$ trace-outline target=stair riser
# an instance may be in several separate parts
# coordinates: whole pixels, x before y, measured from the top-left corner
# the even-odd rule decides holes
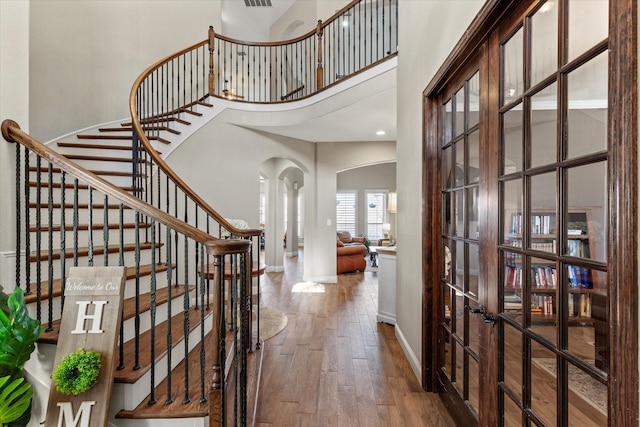
[[[72,159],[73,161],[82,167],[89,170],[112,170],[117,171],[132,172],[132,168],[131,155],[123,156],[122,152],[117,155],[111,156],[120,159],[128,159],[128,161],[99,160]]]
[[[125,342],[135,338],[135,316],[125,320],[123,327],[124,337]],[[140,332],[143,333],[151,328],[151,311],[145,311],[140,313]],[[167,315],[168,305],[165,303],[156,306],[156,318],[155,323],[159,324],[167,320]],[[177,315],[183,311],[183,295],[173,298],[171,306],[172,315]],[[52,321],[60,320],[61,314],[61,300],[58,298],[53,300],[52,309]],[[41,306],[41,313],[40,320],[45,327],[47,327],[49,318],[48,319],[49,308],[46,301]],[[31,317],[37,318],[37,305],[31,302],[27,307]]]
[[[91,239],[94,248],[104,246],[104,232],[103,228],[90,230],[78,230],[77,235],[78,247],[88,247]],[[54,231],[50,234],[47,230],[39,232],[40,246],[41,250],[48,250],[49,242],[49,238],[51,237],[52,246],[54,250],[61,248],[62,234],[60,231]],[[135,228],[125,228],[123,231],[123,242],[126,244],[135,243],[136,233]],[[108,229],[108,244],[111,245],[119,244],[120,240],[119,229]],[[75,233],[73,229],[69,229],[64,232],[65,247],[68,248],[74,247]],[[138,235],[138,241],[141,243],[149,240],[151,236],[151,229],[139,226]],[[31,232],[29,242],[31,251],[35,251],[38,247],[38,232]],[[163,243],[166,238],[166,231],[163,230],[160,237],[156,228],[156,240],[160,240],[161,236]],[[102,221],[95,220],[94,225],[102,226]],[[72,227],[72,223],[68,223],[67,228]],[[84,225],[89,224],[85,222]]]
[[[96,200],[94,197],[94,205],[101,205],[94,208],[92,215],[94,222],[102,223],[104,216],[103,199]],[[46,198],[43,198],[41,202],[45,206],[40,209],[40,216],[41,224],[47,225],[49,220],[49,215]],[[110,222],[118,222],[120,215],[119,208],[107,209],[107,217]],[[78,221],[85,223],[88,221],[89,213],[88,208],[79,207],[77,211]],[[135,215],[135,211],[123,207],[123,222],[134,222]],[[52,212],[52,224],[61,224],[62,212],[60,208],[53,207]],[[73,208],[69,207],[64,210],[65,220],[67,224],[72,223],[75,213]],[[37,215],[36,208],[30,209],[29,220],[30,225],[35,225]],[[68,204],[73,204],[73,199],[64,201]],[[117,204],[117,201],[110,202],[110,204]],[[34,204],[34,199],[29,201]]]
[[[58,147],[58,152],[65,155],[78,155],[83,156],[106,157],[113,157],[131,159],[132,157],[132,149],[125,150],[123,149],[107,149],[100,147],[92,148],[81,146],[76,147]],[[131,142],[115,140],[105,140],[100,140],[87,143],[98,145],[111,145],[119,147],[123,146],[131,147]],[[106,160],[104,163],[108,163]]]
[[[97,252],[103,250],[103,245],[94,245],[93,264],[97,266],[109,265],[110,266],[116,266],[120,265],[118,252],[108,254],[107,263],[104,262],[104,254]],[[123,265],[128,266],[134,266],[136,263],[136,256],[135,251],[123,251]],[[152,256],[150,249],[142,249],[139,251],[140,265],[150,264]],[[50,261],[54,271],[53,276],[55,279],[61,277],[61,272],[62,260],[59,258],[55,258]],[[165,257],[164,248],[160,248],[160,255],[156,249],[155,256],[156,265],[159,261],[166,262]],[[88,255],[78,255],[78,266],[88,266],[89,262]],[[40,265],[44,276],[48,276],[49,264],[49,260],[42,260]],[[74,262],[73,256],[67,256],[64,261],[67,272]],[[31,261],[30,268],[32,279],[35,274],[37,267],[37,261]],[[67,238],[67,251],[70,250],[69,246],[73,241]],[[32,243],[31,247],[33,256],[37,255]],[[42,250],[41,257],[45,255],[47,250]],[[113,245],[118,243],[108,242]],[[43,242],[43,247],[47,244]],[[86,250],[85,246],[82,250]],[[162,255],[162,259],[158,258]]]
[[[150,391],[150,381],[151,373],[147,372],[136,383],[132,384],[115,383],[112,395],[112,407],[120,409],[131,410],[135,409],[140,403],[146,399]],[[185,355],[184,342],[182,341],[172,349],[172,370],[181,362]],[[166,378],[167,366],[167,358],[165,355],[156,365],[155,380],[157,385]],[[195,346],[199,345],[201,332],[199,327],[189,334],[189,346],[188,351],[191,351]],[[205,335],[211,330],[212,324],[211,319],[206,319],[204,324],[205,330]],[[199,363],[199,361],[194,361],[190,360],[190,363]],[[192,398],[198,399],[200,396],[192,396]],[[205,367],[205,372],[210,369],[210,367]],[[174,384],[174,388],[179,386]],[[181,398],[179,395],[175,398]]]
[[[123,334],[125,342],[134,339],[135,335],[135,318],[129,318],[124,323],[124,332]],[[151,329],[151,315],[150,311],[140,313],[140,332],[143,333]],[[168,304],[166,303],[157,306],[156,311],[156,324],[159,324],[167,320],[167,316]],[[183,304],[182,295],[173,299],[171,306],[172,316],[182,312],[183,310]]]
[[[78,203],[88,205],[89,200],[88,189],[79,189],[78,196]],[[66,204],[74,204],[74,190],[72,186],[71,188],[65,188],[64,194]],[[62,188],[52,188],[52,203],[60,203],[62,199]],[[49,190],[47,186],[42,185],[40,189],[40,203],[47,204],[49,199],[48,194]],[[95,205],[104,203],[104,194],[95,190],[92,193],[92,203]],[[37,187],[30,187],[29,203],[37,203]],[[119,204],[119,200],[113,197],[108,197],[108,204]],[[44,219],[46,217],[45,213],[46,209],[42,209],[41,214]],[[64,184],[73,186],[73,182],[67,180]],[[86,209],[82,209],[78,212],[84,212],[83,215],[87,216]],[[22,195],[22,201],[25,200],[24,195]],[[127,191],[128,195],[133,192]],[[102,209],[96,209],[96,211],[101,211]]]

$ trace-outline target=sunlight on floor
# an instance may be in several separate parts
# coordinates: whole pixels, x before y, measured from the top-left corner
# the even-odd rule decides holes
[[[314,282],[299,282],[292,286],[291,293],[325,293],[325,286],[322,284]]]

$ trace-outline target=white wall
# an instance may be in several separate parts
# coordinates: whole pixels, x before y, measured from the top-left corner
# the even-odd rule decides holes
[[[423,257],[421,243],[423,190],[422,185],[422,92],[482,6],[484,0],[449,0],[437,1],[405,0],[399,2],[399,28],[397,136],[397,188],[398,210],[397,280],[398,286],[396,332],[419,379],[422,354],[422,298],[421,261]]]
[[[125,1],[96,0],[88,1],[61,0],[31,1],[30,32],[30,67],[40,71],[30,75],[30,103],[31,135],[43,141],[92,125],[127,117],[129,92],[137,76],[156,61],[183,48],[206,39],[209,25],[219,28],[221,0],[202,1],[196,0],[147,0]]]
[[[1,66],[0,77],[0,120],[11,119],[19,123],[23,130],[29,131],[29,60],[28,55],[29,49],[29,3],[21,0],[1,0],[0,5],[0,62]],[[16,144],[9,143],[0,137],[0,198],[3,202],[4,209],[0,209],[0,285],[10,288],[15,280],[14,266],[15,258],[6,256],[6,252],[11,252],[15,250],[15,192],[15,154]]]
[[[365,206],[366,200],[366,190],[386,190],[390,192],[396,191],[396,166],[395,162],[391,162],[346,170],[338,173],[337,178],[337,190],[356,190],[358,193],[357,205],[359,208],[357,214],[357,235],[361,236],[366,234],[366,210]],[[391,216],[396,214],[389,214],[390,218],[388,220],[392,228],[390,232],[393,237],[395,235],[394,218]]]
[[[293,39],[315,29],[317,25],[317,19],[315,7],[316,1],[298,1],[291,6],[278,20],[273,23],[270,29],[270,40],[275,41],[281,41]]]
[[[213,206],[223,207],[219,212],[225,217],[246,219],[256,229],[259,225],[259,199],[260,187],[258,171],[268,175],[269,204],[276,203],[275,207],[268,207],[269,212],[273,212],[267,226],[267,248],[277,254],[275,259],[267,255],[267,265],[276,269],[280,266],[282,253],[280,247],[284,231],[276,218],[281,218],[283,194],[286,189],[279,178],[282,173],[293,164],[304,172],[304,190],[305,258],[314,261],[304,263],[304,280],[336,282],[335,237],[335,207],[336,175],[338,171],[360,166],[395,161],[395,142],[323,143],[317,144],[274,135],[227,124],[214,120],[201,129],[169,156],[167,162],[191,187]],[[219,185],[232,182],[234,185]]]
[[[395,141],[374,141],[376,142],[322,143],[317,143],[317,176],[316,195],[317,207],[316,230],[318,234],[313,242],[317,243],[317,254],[322,254],[321,262],[308,267],[316,269],[309,272],[315,277],[323,278],[325,274],[331,273],[331,277],[327,277],[324,281],[337,281],[336,273],[335,244],[336,219],[335,198],[337,183],[337,172],[355,167],[394,161],[396,158]],[[305,235],[305,252],[309,245]],[[323,255],[328,253],[332,255],[328,258]],[[305,274],[307,271],[307,263],[305,263]]]

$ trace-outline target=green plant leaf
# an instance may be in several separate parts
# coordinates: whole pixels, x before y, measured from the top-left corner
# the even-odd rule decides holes
[[[13,378],[10,374],[9,376],[0,377],[0,424],[3,425],[17,420],[22,417],[25,412],[30,409],[33,392],[31,385],[22,377]]]
[[[24,365],[29,359],[31,354],[35,348],[35,343],[43,332],[43,328],[38,321],[30,317],[24,300],[24,296],[21,288],[17,287],[9,297],[4,299],[1,294],[7,295],[0,291],[0,304],[5,303],[6,305],[0,306],[0,365],[5,365],[19,369],[22,369]]]

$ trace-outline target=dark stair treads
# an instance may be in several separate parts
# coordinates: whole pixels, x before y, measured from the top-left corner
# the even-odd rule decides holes
[[[93,255],[104,255],[104,245],[95,245],[93,249]],[[77,249],[77,255],[80,257],[88,256],[89,251],[89,247],[82,247]],[[130,243],[128,244],[124,244],[122,248],[124,252],[128,252],[135,251],[135,243]],[[109,245],[107,248],[107,253],[118,253],[120,249],[120,245]],[[48,261],[49,257],[49,254],[47,250],[42,250],[40,253],[40,261]],[[52,252],[52,260],[59,260],[61,256],[61,250],[57,249]],[[74,252],[73,248],[65,248],[65,258],[71,258],[74,256]],[[152,247],[151,243],[139,243],[140,250],[146,250]],[[37,252],[32,250],[30,257],[30,262],[37,262]],[[154,245],[157,248],[162,246],[159,242]]]
[[[140,334],[139,341],[139,361],[140,367],[135,370],[135,339],[131,339],[124,344],[124,363],[125,369],[114,370],[114,382],[133,384],[151,369],[151,329]],[[158,362],[169,350],[167,347],[167,333],[170,322],[166,321],[157,325],[155,329],[155,336],[156,340],[155,345],[156,350],[155,355],[155,361]],[[185,330],[184,317],[182,312],[171,317],[171,329],[172,343],[173,347],[183,344]],[[190,307],[188,314],[188,319],[189,333],[200,327],[201,321],[201,310]],[[211,321],[211,311],[205,311],[204,316],[204,321]]]
[[[24,299],[27,304],[36,302],[38,298],[37,290],[37,283],[30,283],[30,294],[25,294]],[[54,279],[51,284],[53,298],[56,298],[62,295],[62,279]],[[49,291],[48,282],[40,282],[40,300],[43,301],[49,298]],[[151,264],[145,264],[140,266],[139,271],[140,277],[149,276],[153,271]],[[125,270],[125,279],[128,280],[135,279],[136,275],[136,267],[127,267]],[[167,271],[167,264],[156,264],[155,270],[156,274]],[[45,341],[55,343],[58,339],[58,333],[56,328],[55,339],[50,335]],[[40,338],[41,341],[44,338]]]
[[[60,231],[62,226],[58,224],[51,227],[46,225],[42,225],[38,227],[34,225],[30,227],[29,231],[31,232],[42,231],[40,232],[56,231]],[[119,229],[119,224],[115,223],[109,223],[106,228],[110,230]],[[135,228],[135,223],[123,223],[123,229],[131,229]],[[80,231],[84,231],[88,230],[88,224],[79,224],[77,229]],[[102,224],[93,224],[92,229],[95,230],[102,230],[105,226]],[[73,224],[66,224],[64,229],[67,231],[73,231],[74,229]],[[141,229],[150,227],[150,224],[143,223],[139,223],[138,226]]]
[[[64,155],[67,159],[74,160],[99,161],[112,162],[122,162],[131,163],[133,162],[132,158],[115,157],[105,156],[80,155],[74,154],[66,154]],[[143,158],[139,158],[137,162],[142,163],[145,161]]]
[[[167,126],[143,126],[143,131],[166,131],[172,133],[176,135],[180,135],[182,133],[179,131],[174,129]],[[133,132],[132,127],[128,126],[124,127],[106,128],[98,128],[99,132],[121,132],[125,131],[129,132]]]
[[[201,402],[200,373],[200,346],[199,344],[188,354],[190,363],[188,393],[190,400],[187,404],[183,402],[185,394],[185,360],[181,361],[172,371],[172,390],[171,403],[167,404],[167,377],[155,387],[155,404],[149,404],[149,396],[133,410],[121,410],[116,414],[116,418],[129,419],[193,418],[208,416],[210,401]],[[260,381],[264,344],[259,348],[247,354],[247,374],[248,380],[247,389],[248,401],[246,406],[250,409],[247,414],[248,420],[247,425],[253,425],[254,409],[256,404]],[[211,373],[212,360],[211,351],[205,351],[205,398],[209,399],[210,394],[212,371]],[[213,335],[210,331],[205,338],[205,349],[211,349],[213,345]],[[228,353],[232,347],[230,334],[228,334],[226,349]],[[233,405],[233,393],[227,392],[229,404]],[[227,412],[229,417],[233,417],[233,412]]]
[[[132,176],[132,173],[129,171],[124,171],[102,170],[88,170],[96,175],[103,176]],[[48,173],[48,167],[41,167],[40,170],[41,174],[43,175]],[[62,170],[59,168],[52,168],[52,173],[59,174]],[[37,172],[37,167],[33,166],[29,166],[29,171],[33,172]],[[137,173],[136,176],[139,177],[144,177],[145,175],[141,173]],[[68,181],[73,182],[73,177],[67,177]]]
[[[92,209],[104,209],[104,204],[100,203],[96,203],[92,205]],[[78,203],[78,209],[88,209],[88,203]],[[107,204],[108,209],[119,209],[119,204]],[[52,209],[57,209],[61,208],[61,203],[56,202],[52,204]],[[67,209],[73,209],[75,204],[71,203],[65,203],[64,207]],[[45,202],[40,204],[40,209],[47,209],[49,204]],[[32,209],[38,206],[36,203],[30,203],[28,207]],[[123,205],[123,209],[131,209],[128,207]]]
[[[120,186],[116,187],[124,191],[133,191],[135,187],[127,186]],[[75,187],[73,182],[65,182],[65,189],[74,189]],[[56,188],[58,189],[62,187],[61,182],[52,182],[51,185],[52,188]],[[41,181],[40,186],[41,189],[45,189],[49,187],[49,182]],[[82,190],[86,190],[90,187],[86,184],[78,184],[78,189]],[[33,188],[38,188],[38,183],[34,181],[30,181],[29,186]]]
[[[132,145],[113,145],[101,144],[81,143],[63,142],[59,142],[56,144],[60,147],[90,149],[113,150],[128,151],[132,151]]]

